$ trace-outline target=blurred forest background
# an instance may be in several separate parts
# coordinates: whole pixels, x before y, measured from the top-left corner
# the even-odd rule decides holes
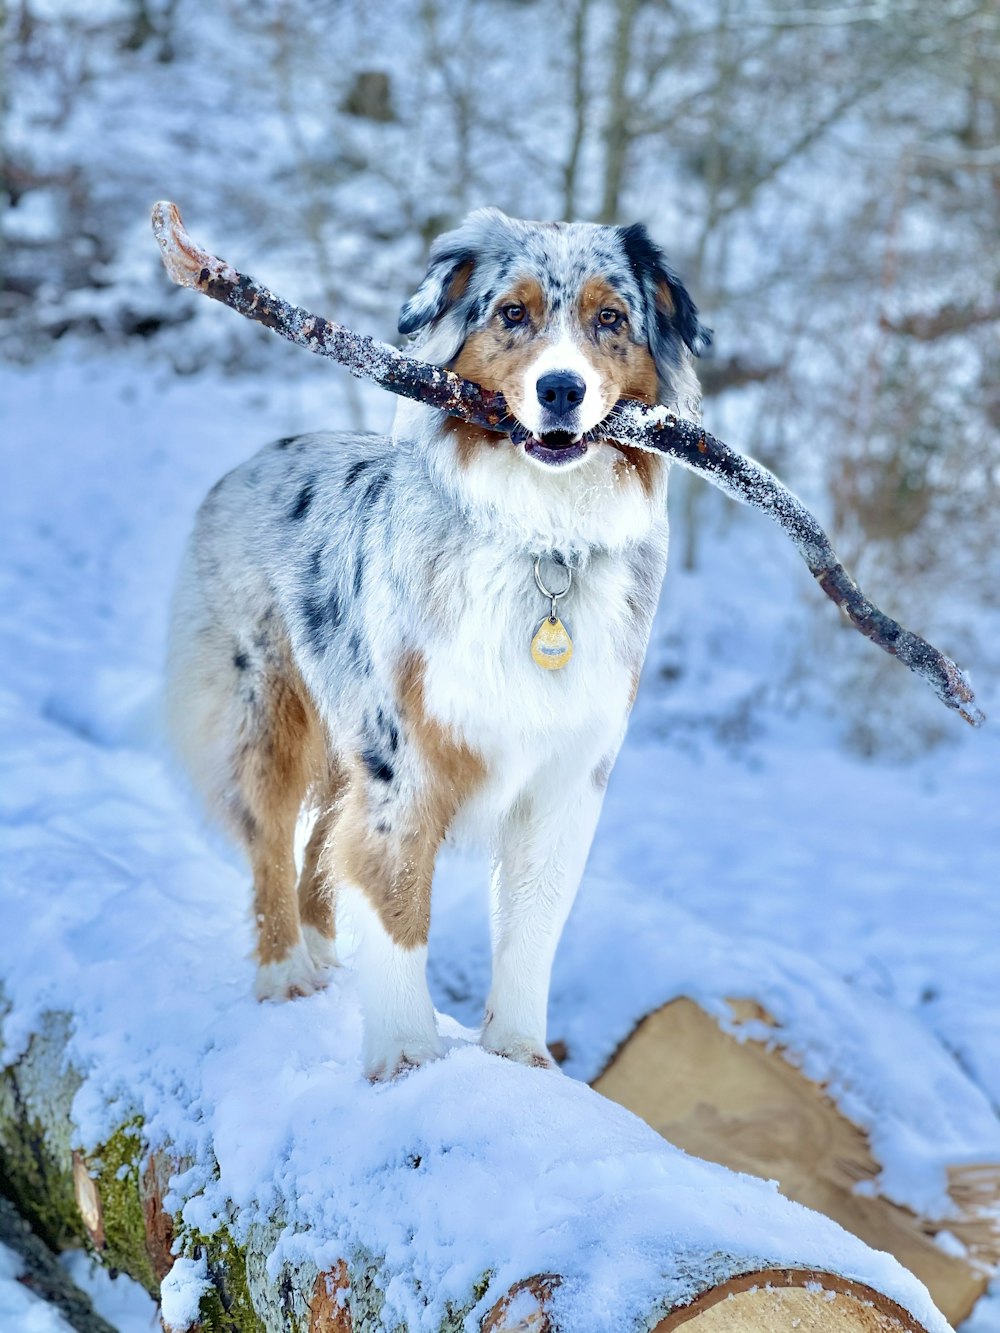
[[[303,305],[391,340],[400,303],[416,284],[432,237],[484,202],[527,217],[647,223],[686,280],[717,337],[714,358],[701,363],[709,427],[772,467],[816,509],[848,566],[882,607],[988,678],[1000,667],[1000,575],[996,547],[1000,454],[1000,9],[991,0],[316,0],[11,0],[4,21],[6,78],[0,95],[2,230],[1,358],[23,364],[58,355],[131,356],[140,369],[245,378],[249,393],[264,375],[318,377],[328,386],[330,414],[303,424],[384,426],[392,404],[227,313],[168,285],[149,234],[148,207],[157,197],[177,200],[195,237]],[[655,644],[647,682],[650,724],[676,736],[703,731],[738,746],[770,709],[822,711],[855,751],[907,755],[955,733],[956,723],[926,691],[902,683],[902,670],[841,625],[780,536],[687,476],[676,476],[673,578],[693,573]],[[756,643],[751,663],[727,664],[729,643]]]

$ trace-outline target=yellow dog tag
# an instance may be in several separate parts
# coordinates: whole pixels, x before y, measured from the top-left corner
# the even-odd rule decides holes
[[[565,666],[570,660],[573,654],[573,645],[569,635],[562,623],[556,616],[551,615],[543,619],[531,642],[531,654],[536,664],[547,670],[558,670]]]

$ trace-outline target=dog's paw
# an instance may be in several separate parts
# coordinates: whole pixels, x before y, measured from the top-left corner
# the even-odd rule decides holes
[[[483,1033],[481,1044],[484,1049],[501,1057],[532,1068],[556,1070],[558,1066],[545,1045],[529,1038],[512,1035],[503,1036],[490,1034],[488,1030]]]
[[[310,960],[316,973],[323,978],[339,966],[335,940],[328,937],[311,925],[305,924],[302,928],[303,940]]]
[[[364,1075],[370,1083],[387,1083],[439,1057],[441,1052],[436,1036],[433,1041],[420,1039],[391,1043],[376,1049],[366,1048],[364,1062]]]
[[[255,999],[264,1002],[280,1002],[310,995],[323,988],[327,982],[323,972],[316,967],[305,944],[301,940],[283,961],[258,965],[254,989]]]

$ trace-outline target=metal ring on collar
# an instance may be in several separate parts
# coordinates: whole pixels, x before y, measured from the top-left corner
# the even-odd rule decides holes
[[[534,562],[534,576],[536,584],[541,594],[553,603],[566,595],[569,591],[572,584],[573,575],[572,570],[569,566],[564,566],[567,576],[567,580],[565,586],[562,590],[553,592],[546,587],[542,579],[540,567],[542,557],[538,556]]]

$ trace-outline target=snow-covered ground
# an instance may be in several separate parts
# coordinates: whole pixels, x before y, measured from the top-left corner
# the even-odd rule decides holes
[[[63,1266],[74,1283],[90,1297],[95,1311],[120,1333],[154,1333],[160,1326],[156,1305],[140,1286],[123,1274],[113,1278],[93,1260],[81,1251],[72,1251],[63,1256]],[[67,1333],[72,1328],[56,1308],[44,1301],[23,1279],[24,1265],[16,1252],[0,1243],[0,1332],[5,1333]]]
[[[96,1261],[82,1251],[69,1251],[61,1257],[64,1269],[75,1284],[89,1296],[96,1312],[120,1333],[158,1333],[160,1326],[157,1306],[141,1286],[121,1272],[114,1278]]]
[[[19,1280],[23,1272],[23,1266],[18,1255],[4,1246],[0,1246],[0,1329],[21,1333],[67,1333],[70,1327],[52,1306],[46,1303]]]
[[[709,1003],[750,984],[798,1041],[798,1054],[818,1078],[837,1069],[840,1095],[880,1143],[893,1197],[933,1210],[946,1160],[1000,1160],[1000,736],[991,725],[975,734],[951,717],[954,741],[908,766],[855,759],[839,748],[835,723],[770,699],[741,727],[736,706],[721,723],[718,702],[749,697],[781,656],[787,606],[818,593],[783,537],[758,515],[713,527],[697,574],[671,568],[633,728],[615,772],[587,876],[557,962],[549,1036],[567,1041],[570,1073],[591,1078],[641,1014],[678,993]],[[82,1138],[95,1143],[135,1108],[124,1100],[146,1074],[144,1112],[150,1135],[183,1136],[172,1091],[185,1079],[205,1014],[259,1013],[261,1058],[273,1053],[287,1092],[316,1117],[317,1070],[285,1059],[303,1022],[315,1033],[327,995],[276,1011],[251,1010],[246,873],[200,820],[164,759],[157,704],[167,599],[181,547],[199,499],[219,474],[269,438],[335,422],[343,390],[330,368],[246,383],[209,373],[178,380],[135,356],[89,361],[72,347],[29,370],[0,370],[1,518],[6,560],[0,574],[0,699],[5,731],[0,780],[6,885],[0,903],[0,970],[15,1006],[3,1025],[6,1051],[17,1054],[40,1010],[65,1003],[86,959],[89,1026],[77,1053],[96,1073],[76,1099]],[[473,1026],[487,986],[486,895],[479,860],[453,853],[440,871],[431,946],[434,993],[440,1009]],[[198,1096],[214,1117],[212,1130],[232,1196],[266,1207],[273,1181],[261,1165],[288,1153],[289,1121],[247,1114],[266,1086],[238,1076],[224,1043]],[[141,996],[148,1014],[134,1017],[122,1050],[102,1050],[98,1034],[120,1022],[121,996]],[[356,1062],[356,1021],[333,1030],[315,1057],[320,1064]],[[906,1134],[879,1133],[878,1111],[906,1107]],[[998,689],[966,662],[987,713],[997,714]],[[970,1327],[981,1333],[1000,1324],[1000,1301],[982,1305]],[[901,707],[926,688],[898,667]],[[212,1192],[188,1206],[200,1226],[211,1225]],[[371,394],[371,424],[388,421],[392,405]],[[866,1048],[861,1040],[868,1020],[892,1038]],[[838,1050],[829,1014],[851,1026]],[[632,1133],[612,1117],[606,1133]],[[807,1011],[810,983],[822,1002]],[[812,672],[831,665],[817,653]]]

